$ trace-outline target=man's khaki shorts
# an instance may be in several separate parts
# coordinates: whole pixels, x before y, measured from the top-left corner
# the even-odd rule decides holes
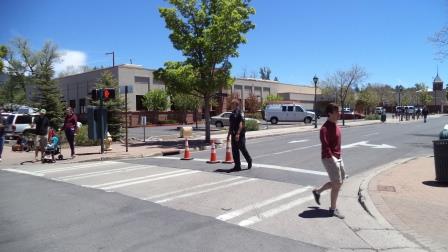
[[[35,140],[35,148],[42,150],[44,150],[46,146],[48,141],[47,136],[48,135],[36,135]]]
[[[322,162],[329,176],[331,182],[336,182],[343,183],[345,176],[346,172],[345,174],[344,164],[342,159],[338,159],[334,157],[330,158],[322,159]]]

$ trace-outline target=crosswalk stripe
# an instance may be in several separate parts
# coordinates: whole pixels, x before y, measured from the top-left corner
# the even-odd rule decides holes
[[[154,203],[165,203],[169,201],[175,200],[187,197],[189,197],[205,193],[222,189],[227,188],[238,185],[243,184],[249,182],[256,181],[259,179],[253,178],[245,180],[242,181],[239,181],[229,184],[216,187],[207,189],[205,190],[188,193],[183,194],[169,198],[167,198],[160,200],[159,200]]]
[[[75,170],[80,169],[92,168],[94,167],[110,165],[114,164],[118,164],[121,162],[109,161],[102,161],[104,162],[92,163],[86,164],[73,166],[63,167],[65,168],[46,169],[37,171],[35,172],[42,173],[49,173],[58,172]]]
[[[114,189],[128,186],[133,185],[150,182],[166,179],[176,177],[187,175],[189,175],[201,172],[202,171],[185,171],[187,172],[173,174],[171,175],[163,176],[150,179],[140,180],[132,182],[128,182],[128,183],[114,185],[106,187],[102,187],[101,189],[106,190]]]
[[[238,210],[233,211],[216,217],[216,219],[224,221],[227,221],[234,218],[242,215],[255,209],[258,209],[271,204],[291,197],[298,194],[308,191],[308,190],[312,187],[309,186],[301,188],[280,195],[266,200],[255,204],[252,204]]]
[[[253,167],[254,167],[279,170],[287,171],[301,173],[310,174],[322,176],[327,176],[329,175],[325,172],[310,170],[303,169],[297,168],[280,166],[276,165],[263,164],[253,163]],[[156,159],[162,159],[177,160],[180,158],[174,157],[159,156],[157,157],[152,157]],[[206,159],[202,159],[196,158],[191,161],[205,162],[209,160]],[[242,165],[247,165],[247,162],[241,162]]]
[[[239,226],[243,226],[244,227],[252,225],[262,221],[263,220],[274,216],[280,213],[302,204],[313,199],[315,197],[311,196],[307,196],[307,197],[300,198],[296,200],[272,209],[264,212],[255,216],[253,216],[238,223]]]
[[[134,181],[150,178],[167,175],[171,174],[180,173],[187,171],[188,170],[182,169],[181,170],[177,170],[173,171],[160,173],[144,176],[137,177],[128,179],[114,181],[100,184],[94,185],[84,185],[88,187],[96,188],[113,185],[116,184],[120,184]]]
[[[61,177],[57,178],[63,181],[67,181],[80,179],[93,177],[97,176],[108,175],[117,173],[134,171],[139,170],[150,168],[155,166],[143,165],[135,165],[131,166],[126,166],[122,168],[111,169],[111,170],[92,172],[84,173],[73,175]]]
[[[238,176],[239,177],[234,177],[227,179],[215,182],[207,183],[179,190],[169,192],[156,195],[143,198],[143,200],[152,200],[158,198],[166,197],[167,196],[185,192],[201,188],[210,186],[224,183],[240,179],[243,178]]]
[[[38,177],[44,176],[44,174],[35,172],[26,171],[18,169],[8,168],[6,169],[0,169],[3,171],[7,171],[17,173],[30,175],[35,176],[40,176]]]

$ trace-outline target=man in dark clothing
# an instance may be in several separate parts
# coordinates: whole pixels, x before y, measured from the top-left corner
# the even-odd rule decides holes
[[[2,160],[2,154],[4,143],[4,138],[5,130],[4,130],[6,125],[6,121],[1,115],[1,114],[3,111],[4,110],[0,110],[0,163]]]
[[[344,164],[341,157],[341,132],[337,124],[339,117],[339,106],[331,102],[326,108],[326,112],[328,116],[328,119],[325,124],[321,127],[320,134],[320,138],[322,145],[322,162],[328,173],[330,181],[323,185],[321,188],[313,190],[314,197],[317,204],[320,205],[320,196],[323,191],[331,189],[331,206],[329,210],[329,215],[337,217],[341,219],[346,218],[339,211],[336,206],[336,204],[339,192],[345,178],[345,173]]]
[[[45,115],[46,114],[46,110],[41,108],[39,116],[35,119],[35,131],[36,135],[35,142],[35,161],[39,161],[38,156],[39,151],[41,151],[41,159],[43,158],[45,147],[47,144],[48,140],[48,136],[49,120]]]
[[[425,106],[422,111],[422,114],[424,119],[424,123],[428,122],[427,121],[427,117],[429,112],[426,106]]]
[[[235,98],[231,103],[233,111],[230,117],[230,125],[227,138],[227,141],[229,141],[231,136],[232,153],[235,165],[233,169],[232,169],[227,172],[241,171],[240,151],[241,151],[248,164],[248,169],[251,169],[252,165],[252,160],[246,148],[245,129],[245,124],[243,116],[241,111],[239,107],[239,101]]]

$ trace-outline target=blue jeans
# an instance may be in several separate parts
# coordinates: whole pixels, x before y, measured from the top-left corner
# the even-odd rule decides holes
[[[0,136],[0,159],[2,156],[3,147],[5,139],[4,136]]]

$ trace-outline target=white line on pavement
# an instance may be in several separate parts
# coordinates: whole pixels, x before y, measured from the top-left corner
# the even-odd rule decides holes
[[[301,139],[303,140],[297,140],[289,141],[288,143],[292,144],[293,143],[298,143],[307,142],[310,140],[306,139]]]
[[[75,180],[80,179],[98,176],[113,174],[115,173],[128,172],[145,169],[150,168],[155,166],[143,165],[134,165],[132,166],[126,166],[122,168],[111,169],[111,170],[92,172],[84,173],[73,175],[61,177],[57,178],[63,181]]]
[[[91,163],[73,166],[63,167],[65,168],[48,169],[36,171],[36,172],[43,173],[49,173],[67,171],[79,169],[93,168],[94,167],[110,165],[114,164],[118,164],[121,162],[109,161],[102,161],[104,162]]]
[[[308,186],[306,187],[300,188],[280,195],[263,201],[258,203],[252,204],[238,210],[233,211],[216,217],[216,219],[224,221],[227,221],[234,218],[242,215],[255,209],[258,209],[276,202],[289,198],[293,196],[307,191],[313,187]]]
[[[379,133],[377,132],[373,133],[371,133],[363,136],[369,137],[367,136],[379,135]]]
[[[264,212],[255,216],[253,216],[249,218],[238,223],[239,226],[244,226],[244,227],[252,225],[257,223],[267,218],[273,217],[274,216],[280,213],[302,204],[313,199],[315,197],[311,196],[307,196],[307,197],[300,198],[296,200],[291,202],[272,209]]]
[[[7,171],[17,173],[31,175],[35,176],[39,176],[40,177],[45,175],[40,173],[27,171],[16,169],[9,168],[7,169],[2,169],[0,170]]]
[[[173,174],[180,173],[187,171],[189,171],[185,169],[180,169],[182,170],[177,170],[173,171],[160,173],[144,176],[137,177],[128,179],[114,181],[100,184],[94,185],[85,185],[86,187],[90,187],[95,188],[113,185],[116,184],[126,183],[128,182],[140,180],[148,178],[150,178],[162,176]]]
[[[253,167],[263,168],[270,169],[280,170],[293,172],[310,174],[322,176],[327,176],[329,175],[325,172],[316,171],[312,170],[307,170],[298,168],[288,167],[273,165],[263,164],[253,163]],[[159,157],[154,157],[152,158],[160,159],[179,160],[179,158],[178,157],[174,157],[158,156]],[[208,161],[207,159],[203,159],[195,158],[191,161],[204,162]],[[241,162],[242,165],[247,165],[247,163],[245,162]]]
[[[243,178],[239,176],[238,177],[234,177],[227,179],[215,182],[208,183],[202,184],[187,188],[170,192],[165,193],[147,197],[143,198],[143,200],[152,200],[158,198],[164,197],[180,193],[185,193],[185,192],[201,188],[210,186],[224,183],[236,180]]]
[[[250,179],[239,181],[229,184],[216,187],[207,189],[205,190],[188,193],[183,194],[169,198],[167,198],[160,200],[159,200],[154,203],[166,203],[166,202],[179,199],[193,196],[205,193],[222,189],[227,188],[238,185],[243,184],[249,182],[256,181],[259,179],[253,178]]]
[[[181,173],[178,173],[170,175],[158,177],[150,179],[140,180],[132,182],[128,182],[128,183],[112,185],[112,186],[103,187],[100,189],[107,190],[124,187],[128,186],[133,185],[144,183],[161,180],[170,178],[182,176],[187,175],[196,174],[194,173],[198,173],[201,171],[190,171],[192,170]]]

